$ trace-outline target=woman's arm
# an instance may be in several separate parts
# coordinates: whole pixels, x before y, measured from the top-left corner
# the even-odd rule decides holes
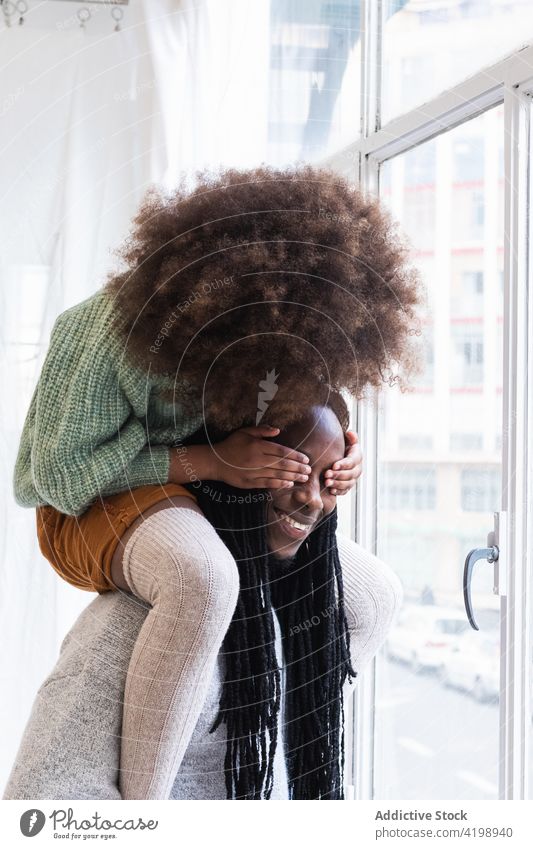
[[[386,563],[344,535],[337,532],[337,542],[342,571],[346,614],[350,636],[350,652],[353,667],[359,676],[383,644],[396,619],[403,602],[404,592],[400,579]]]
[[[119,784],[120,744],[125,681],[133,647],[149,610],[149,605],[127,593],[102,593],[83,610],[63,640],[57,661],[37,692],[4,793],[3,799],[120,799]]]

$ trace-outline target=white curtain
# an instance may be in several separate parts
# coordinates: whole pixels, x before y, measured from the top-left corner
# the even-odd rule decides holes
[[[299,147],[303,124],[296,133],[296,147],[278,145],[270,130],[311,95],[310,74],[304,68],[296,88],[272,70],[272,0],[131,0],[117,33],[107,7],[93,7],[93,17],[82,30],[76,17],[78,3],[31,3],[23,25],[6,26],[0,15],[0,149],[0,310],[2,353],[0,370],[2,395],[0,508],[2,517],[0,674],[3,696],[0,707],[0,785],[5,785],[37,687],[54,664],[63,635],[93,596],[63,582],[40,553],[35,534],[35,511],[16,506],[12,491],[13,467],[24,420],[57,314],[100,288],[106,271],[116,264],[112,251],[122,240],[145,189],[153,181],[171,187],[180,176],[210,165],[251,167],[264,161],[279,164]],[[281,57],[288,56],[292,82],[298,40],[305,54],[309,29],[298,29],[286,54],[282,51],[285,36],[275,24]],[[335,121],[345,130],[349,92],[358,88],[351,73],[349,91],[339,98]],[[289,16],[301,3],[287,3]]]

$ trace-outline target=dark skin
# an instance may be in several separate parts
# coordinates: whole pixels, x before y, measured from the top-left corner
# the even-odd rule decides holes
[[[293,449],[272,439],[280,436],[280,428],[261,424],[237,429],[219,442],[175,447],[171,450],[169,474],[169,482],[182,484],[195,480],[217,480],[242,489],[262,488],[274,489],[292,485],[298,481],[306,480],[310,471],[307,457],[304,452]],[[345,449],[344,456],[336,460],[331,468],[326,471],[325,483],[335,495],[344,495],[349,492],[362,472],[362,455],[357,434],[347,429],[345,433]]]
[[[327,485],[326,472],[344,451],[345,443],[344,433],[334,412],[329,407],[313,407],[306,418],[287,428],[275,440],[304,452],[310,460],[311,472],[306,481],[296,482],[292,488],[268,490],[272,500],[268,501],[267,518],[267,539],[270,552],[279,560],[292,558],[319,521],[334,510],[337,498]],[[304,527],[300,529],[292,527],[280,512]]]
[[[310,472],[306,480],[296,481],[291,488],[274,488],[268,490],[270,498],[267,509],[267,540],[269,551],[278,559],[283,560],[293,558],[300,547],[321,518],[335,510],[336,496],[328,486],[326,473],[345,452],[345,435],[334,412],[329,407],[312,407],[305,418],[287,428],[269,440],[302,452],[309,458]],[[122,563],[123,552],[127,541],[144,519],[161,509],[169,508],[171,501],[174,507],[192,509],[203,515],[201,510],[192,499],[182,496],[172,496],[154,504],[133,522],[120,538],[112,560],[111,577],[117,588],[131,592],[123,576]],[[300,524],[304,528],[294,528],[287,520],[286,516]]]

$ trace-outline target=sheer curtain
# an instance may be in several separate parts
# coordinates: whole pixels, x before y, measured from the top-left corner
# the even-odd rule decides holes
[[[0,505],[2,518],[1,613],[3,628],[0,661],[2,687],[0,757],[2,787],[6,780],[38,686],[54,664],[63,635],[93,596],[62,582],[38,550],[35,531],[35,511],[17,507],[12,494],[13,468],[23,423],[57,314],[101,287],[106,271],[116,264],[112,252],[128,232],[129,223],[148,184],[155,182],[171,187],[182,173],[190,175],[198,168],[234,164],[242,167],[314,158],[346,140],[358,125],[357,33],[358,3],[347,3],[351,16],[338,21],[324,18],[327,2],[218,0],[130,0],[120,30],[115,32],[108,5],[92,7],[92,18],[82,29],[76,16],[78,3],[32,3],[22,26],[0,19],[0,117],[3,126],[0,163],[0,310],[2,353],[0,371],[2,388]],[[325,126],[309,146],[309,129],[320,119]],[[338,51],[338,63],[334,77],[323,72]]]
[[[0,600],[3,628],[1,651],[2,700],[0,761],[5,783],[36,689],[55,661],[62,636],[92,596],[61,582],[37,547],[34,511],[17,507],[12,494],[13,468],[23,422],[48,343],[51,328],[57,313],[88,296],[100,285],[102,273],[110,262],[109,250],[121,237],[144,184],[157,173],[159,159],[151,153],[156,116],[153,85],[141,86],[154,78],[143,26],[98,35],[74,25],[64,28],[56,26],[68,3],[49,4],[48,15],[35,20],[31,12],[22,26],[4,27],[0,33],[2,126],[0,259],[2,343],[2,471],[0,497],[2,521],[2,590]]]

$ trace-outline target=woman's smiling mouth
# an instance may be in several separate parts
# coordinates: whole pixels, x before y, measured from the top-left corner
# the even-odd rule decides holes
[[[278,517],[278,524],[281,530],[290,537],[294,539],[301,539],[308,535],[315,523],[302,523],[292,518],[289,514],[274,507],[272,508]]]

